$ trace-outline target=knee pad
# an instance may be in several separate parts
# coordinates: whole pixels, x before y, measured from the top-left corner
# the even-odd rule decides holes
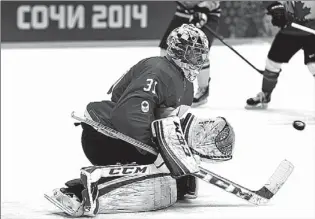
[[[267,57],[265,69],[271,72],[275,72],[280,73],[281,69],[282,63],[275,62],[271,60],[268,58]]]
[[[166,50],[161,48],[160,51],[160,56],[164,56],[168,53],[167,52]]]
[[[310,62],[312,63],[308,63],[307,66],[311,74],[315,77],[315,62]]]

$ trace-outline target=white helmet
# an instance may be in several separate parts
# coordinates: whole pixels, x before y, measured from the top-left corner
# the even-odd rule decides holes
[[[204,32],[199,29],[192,24],[183,24],[182,26],[177,28],[172,31],[168,37],[167,42],[168,47],[167,50],[167,55],[171,57],[178,66],[181,67],[184,72],[185,77],[192,82],[196,78],[203,66],[203,64],[208,60],[209,44],[207,38]]]

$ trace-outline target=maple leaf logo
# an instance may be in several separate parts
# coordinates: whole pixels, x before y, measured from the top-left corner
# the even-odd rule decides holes
[[[300,1],[295,1],[295,17],[299,20],[304,20],[307,15],[311,13],[311,8],[307,7],[304,7],[304,3]]]

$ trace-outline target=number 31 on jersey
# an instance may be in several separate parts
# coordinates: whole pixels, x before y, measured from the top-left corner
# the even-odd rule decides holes
[[[152,79],[147,79],[147,81],[146,79],[147,83],[145,87],[143,89],[144,91],[151,92],[154,94],[156,94],[155,88],[156,88],[157,83],[158,82]]]

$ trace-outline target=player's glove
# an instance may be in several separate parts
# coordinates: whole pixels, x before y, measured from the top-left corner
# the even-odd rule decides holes
[[[279,2],[274,2],[276,3],[273,3],[267,7],[267,14],[272,16],[272,21],[271,21],[273,25],[281,28],[285,27],[290,21],[289,20],[289,14],[286,9],[284,5]]]
[[[196,26],[196,27],[201,28],[207,23],[208,19],[207,15],[204,13],[199,12],[195,12],[190,20],[190,22]]]

